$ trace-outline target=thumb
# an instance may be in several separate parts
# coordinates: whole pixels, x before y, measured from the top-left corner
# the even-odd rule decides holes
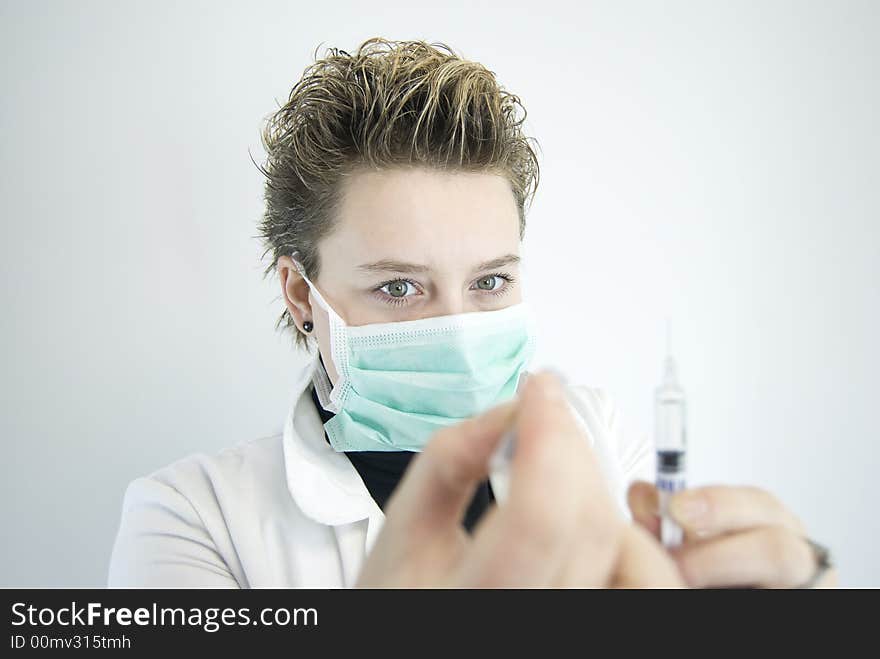
[[[656,487],[650,482],[636,480],[630,486],[627,493],[627,502],[634,521],[652,535],[659,540],[660,534],[659,497]]]

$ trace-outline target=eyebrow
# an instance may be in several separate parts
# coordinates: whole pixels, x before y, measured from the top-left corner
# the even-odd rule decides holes
[[[357,266],[358,270],[369,273],[380,272],[413,273],[424,273],[431,270],[428,266],[389,259],[384,259],[372,263],[364,264]],[[484,262],[475,267],[472,272],[477,272],[490,269],[495,269],[507,265],[519,263],[521,259],[518,255],[512,254],[509,254]]]

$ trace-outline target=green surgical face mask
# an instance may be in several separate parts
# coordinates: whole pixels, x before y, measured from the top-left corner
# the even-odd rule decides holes
[[[521,374],[525,371],[535,351],[534,321],[524,302],[494,311],[472,312],[406,321],[350,326],[333,310],[312,282],[306,277],[300,264],[295,262],[316,300],[329,316],[331,358],[339,377],[334,387],[323,370],[318,366],[314,380],[321,405],[336,415],[324,425],[332,447],[337,451],[421,451],[434,433],[442,428],[477,415],[515,396]]]

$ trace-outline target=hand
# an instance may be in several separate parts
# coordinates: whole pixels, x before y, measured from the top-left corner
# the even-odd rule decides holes
[[[684,529],[684,541],[680,547],[670,551],[688,585],[695,587],[723,587],[748,586],[794,588],[806,583],[815,572],[816,564],[812,549],[804,539],[806,533],[801,521],[768,492],[754,487],[713,486],[689,489],[675,494],[669,501],[670,515]],[[637,480],[628,489],[628,503],[634,519],[655,537],[659,538],[658,493],[653,484]],[[832,587],[837,585],[837,573],[832,567],[814,587]]]
[[[561,385],[551,374],[532,374],[513,400],[493,408],[482,415],[440,430],[414,459],[388,503],[383,527],[359,575],[358,587],[508,587],[683,586],[673,561],[647,532],[626,522],[615,508],[588,440],[570,411]],[[510,424],[518,430],[517,446],[511,464],[509,496],[502,506],[491,505],[469,537],[460,521],[478,483],[487,477],[489,459]]]

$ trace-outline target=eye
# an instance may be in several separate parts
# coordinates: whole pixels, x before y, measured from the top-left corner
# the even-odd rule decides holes
[[[382,290],[392,297],[405,297],[410,288],[414,289],[413,285],[407,281],[403,280],[399,280],[384,285],[379,289]]]
[[[487,295],[498,296],[505,295],[511,290],[511,286],[516,280],[513,276],[507,273],[498,272],[486,275],[476,280],[475,285],[472,289],[484,291]]]
[[[383,285],[377,290],[379,290],[394,298],[399,298],[406,297],[410,294],[414,294],[417,291],[414,285],[410,282],[406,280],[396,280]]]
[[[477,288],[482,290],[491,291],[496,290],[505,284],[505,280],[497,275],[488,275],[477,280]]]

